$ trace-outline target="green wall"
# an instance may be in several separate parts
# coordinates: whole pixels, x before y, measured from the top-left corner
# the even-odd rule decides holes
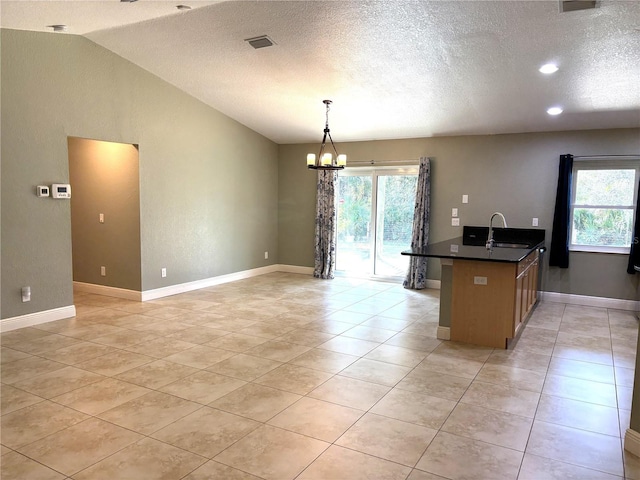
[[[1,318],[8,318],[73,304],[70,202],[35,197],[35,185],[69,182],[67,136],[71,136],[139,145],[140,180],[141,284],[143,291],[278,263],[277,237],[278,201],[278,146],[146,71],[80,36],[6,30],[1,31],[1,259]],[[32,302],[22,304],[19,289],[28,284],[32,289]],[[167,268],[167,278],[159,276],[162,267]],[[269,251],[269,260],[264,259],[264,251]]]
[[[372,160],[381,165],[390,161],[417,159],[428,155],[432,160],[430,242],[436,242],[462,235],[462,227],[451,227],[451,208],[458,207],[461,225],[488,225],[492,212],[499,211],[505,214],[509,227],[530,227],[533,217],[539,218],[539,227],[547,230],[547,246],[550,242],[557,183],[559,154],[570,153],[575,155],[616,154],[640,154],[640,130],[636,129],[602,130],[474,136],[441,137],[345,143],[338,143],[339,152],[347,154],[350,162],[368,162]],[[279,163],[279,239],[280,263],[307,266],[313,266],[315,174],[305,168],[306,152],[315,152],[317,145],[281,145]],[[569,270],[544,267],[542,288],[546,291],[582,295],[636,300],[636,277],[626,274],[627,255],[583,253],[576,252],[571,254]],[[438,260],[429,262],[429,278],[440,279],[440,267]],[[469,194],[469,204],[461,204],[462,194]],[[333,134],[339,142],[339,131]]]

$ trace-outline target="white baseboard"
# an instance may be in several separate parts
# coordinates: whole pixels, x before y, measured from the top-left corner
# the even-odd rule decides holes
[[[278,272],[312,275],[315,268],[302,266],[279,264],[274,265],[263,267],[200,280],[151,290],[143,291],[141,297],[141,301],[145,301],[157,299],[165,297],[234,281],[253,277],[269,273]],[[427,280],[427,288],[436,289],[440,289],[441,283],[439,280]]]
[[[429,289],[435,289],[440,290],[441,288],[441,281],[439,280],[435,280],[427,279],[426,286]]]
[[[640,457],[640,433],[637,432],[629,428],[626,431],[624,439],[624,449],[634,455]]]
[[[450,327],[438,326],[437,329],[437,338],[443,340],[450,340]]]
[[[0,332],[5,332],[17,329],[41,324],[62,319],[74,317],[76,314],[76,310],[74,305],[63,307],[33,313],[15,317],[7,318],[0,320]]]
[[[216,285],[278,271],[287,273],[306,274],[313,274],[313,267],[303,267],[291,265],[281,265],[277,264],[273,265],[234,273],[170,286],[142,292],[114,287],[78,282],[73,282],[74,290],[81,292],[90,293],[137,301],[146,301],[186,292],[210,286]]]
[[[313,275],[314,267],[305,267],[301,266],[289,265],[280,264],[275,266],[278,267],[277,271],[286,273],[303,274]]]
[[[578,295],[554,292],[547,292],[541,291],[540,296],[542,301],[564,303],[568,304],[607,308],[622,310],[635,311],[639,310],[640,302],[632,300],[617,299],[613,298]]]
[[[275,272],[282,271],[282,265],[275,264],[269,266],[257,268],[209,278],[160,288],[156,289],[143,291],[141,297],[142,302],[148,301],[191,291],[230,282]],[[305,267],[296,267],[300,269]]]
[[[78,282],[74,281],[73,284],[74,291],[96,294],[113,297],[137,301],[141,301],[142,293],[138,291],[125,289],[114,287]]]
[[[143,291],[141,297],[141,301],[147,301],[187,292],[203,288],[275,272],[279,272],[299,274],[312,275],[314,271],[313,267],[279,264],[263,267],[200,280],[151,290]],[[427,288],[434,289],[440,289],[442,283],[438,280],[427,280]]]

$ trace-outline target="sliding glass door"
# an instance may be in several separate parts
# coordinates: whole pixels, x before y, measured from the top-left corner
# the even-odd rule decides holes
[[[354,168],[341,171],[338,178],[338,235],[336,259],[336,270],[343,273],[359,276],[403,277],[408,267],[408,257],[400,255],[401,251],[410,248],[417,175],[417,168],[390,168],[381,167],[373,169]]]

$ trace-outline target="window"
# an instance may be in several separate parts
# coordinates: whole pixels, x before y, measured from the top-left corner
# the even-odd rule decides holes
[[[595,161],[574,161],[571,207],[571,227],[570,250],[615,253],[628,253],[632,241],[640,166],[639,161],[622,162],[599,160]]]

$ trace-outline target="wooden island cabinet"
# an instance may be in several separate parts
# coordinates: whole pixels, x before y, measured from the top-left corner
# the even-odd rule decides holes
[[[538,300],[538,286],[539,264],[539,252],[537,249],[530,253],[525,259],[518,263],[516,282],[516,299],[514,317],[514,327],[513,336],[515,336],[521,325],[525,322]]]
[[[537,248],[518,263],[494,262],[458,259],[453,261],[453,273],[450,330],[451,340],[480,345],[502,348],[507,348],[509,340],[514,338],[532,310],[537,300],[537,283],[539,260],[539,254]]]
[[[421,249],[414,249],[401,253],[408,255],[439,258],[441,262],[441,294],[438,338],[497,348],[508,348],[511,340],[519,334],[538,301],[540,266],[540,252],[544,250],[544,230],[524,229],[503,229],[512,243],[499,243],[513,246],[488,249],[482,244],[466,244],[461,237],[433,244]]]

